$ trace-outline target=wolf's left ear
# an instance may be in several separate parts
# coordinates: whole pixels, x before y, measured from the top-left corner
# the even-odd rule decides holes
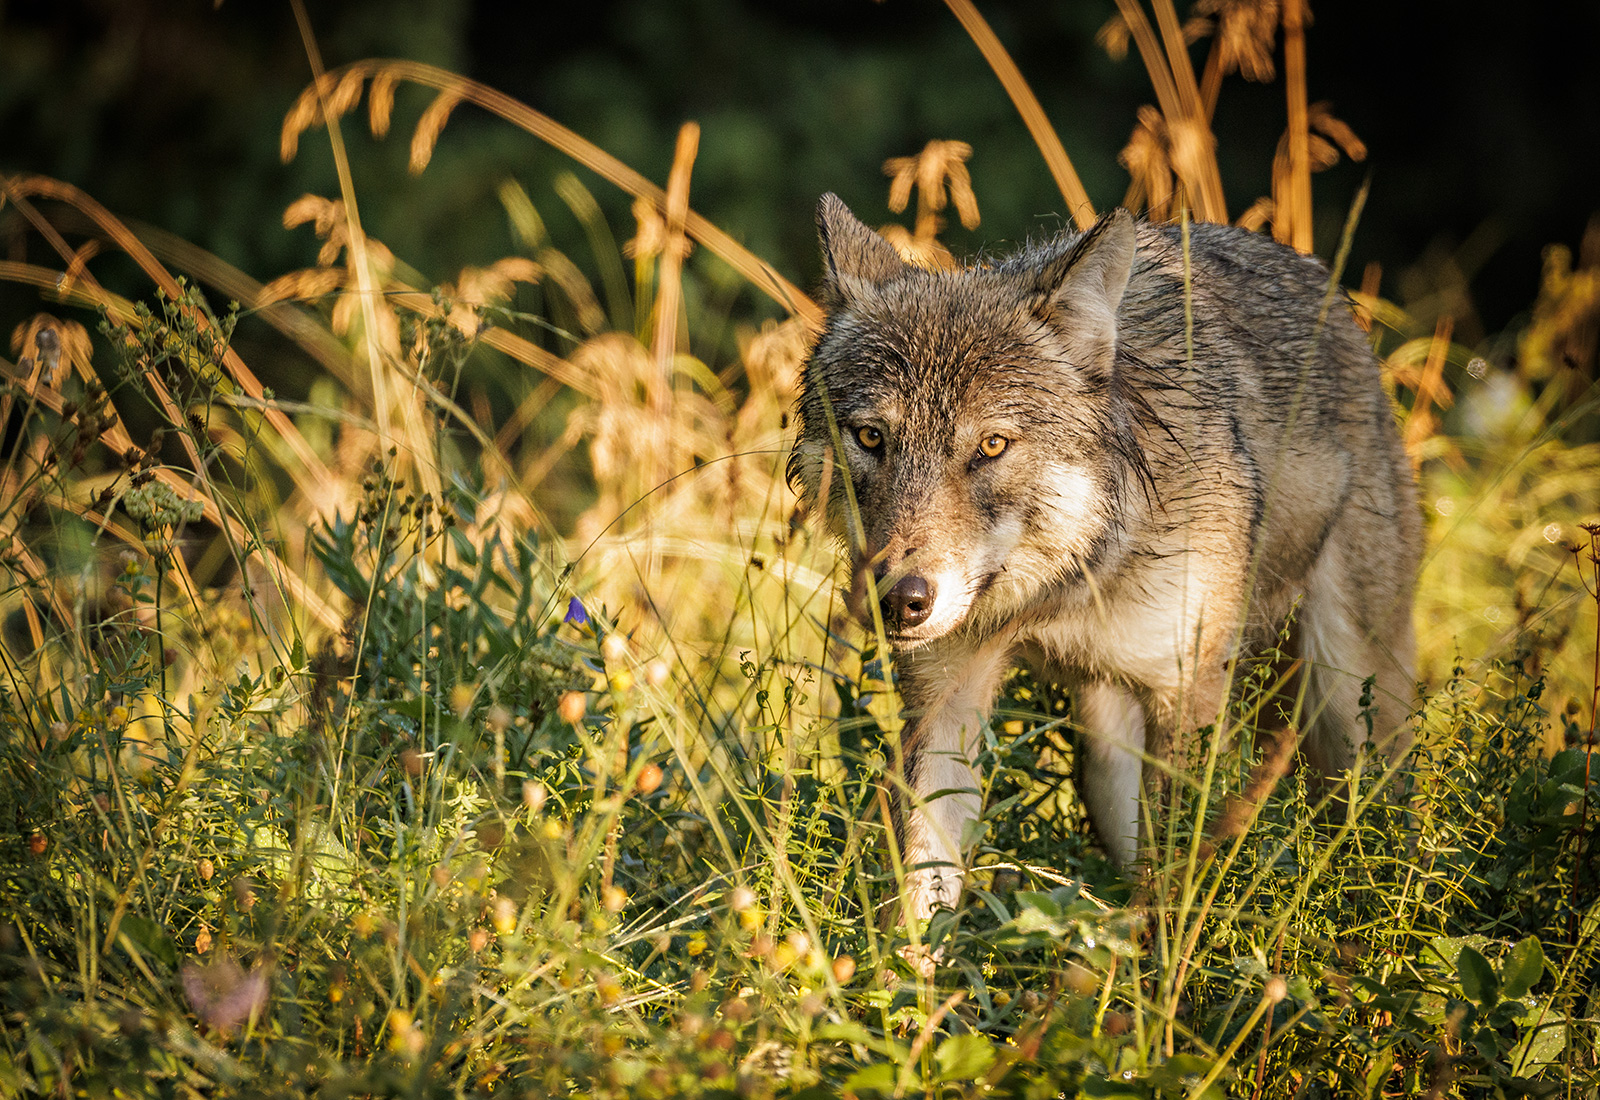
[[[1052,308],[1071,318],[1084,335],[1113,341],[1116,333],[1116,313],[1128,283],[1137,242],[1133,215],[1119,208],[1103,216],[1064,254],[1046,263],[1038,270],[1035,289]]]
[[[824,259],[825,293],[832,303],[841,303],[858,296],[863,290],[889,281],[907,271],[908,267],[891,244],[856,218],[841,199],[829,192],[821,198],[817,212],[818,231]]]

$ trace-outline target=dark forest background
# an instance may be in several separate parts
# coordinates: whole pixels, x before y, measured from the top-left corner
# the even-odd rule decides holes
[[[578,4],[437,0],[352,0],[308,5],[327,65],[381,55],[423,60],[475,77],[543,110],[658,181],[664,181],[678,124],[691,117],[703,125],[691,204],[804,286],[818,275],[810,211],[821,191],[837,190],[871,223],[889,220],[881,163],[939,137],[968,141],[983,225],[946,234],[957,253],[1058,228],[1064,207],[1026,130],[978,51],[943,5],[923,0],[591,0]],[[1331,254],[1351,196],[1370,171],[1372,192],[1355,241],[1350,278],[1379,261],[1386,295],[1413,304],[1434,294],[1465,343],[1513,324],[1537,296],[1541,249],[1556,241],[1576,246],[1600,202],[1600,4],[1432,4],[1330,0],[1316,6],[1309,39],[1310,99],[1326,99],[1371,149],[1365,165],[1346,162],[1315,178],[1319,253]],[[278,160],[279,124],[311,74],[289,4],[199,0],[16,0],[0,4],[0,171],[47,173],[80,186],[120,216],[177,233],[263,280],[311,262],[317,242],[280,226],[282,208],[305,191],[331,195],[338,189],[325,138],[310,134],[292,164]],[[509,176],[524,184],[558,235],[569,216],[549,184],[570,163],[528,136],[468,108],[457,111],[426,174],[407,174],[405,133],[428,99],[418,88],[402,88],[393,136],[375,142],[355,119],[345,127],[368,230],[434,281],[511,250],[496,187]],[[1128,183],[1115,159],[1151,89],[1136,56],[1113,63],[1093,40],[1114,4],[987,0],[981,6],[1043,103],[1098,207],[1117,203]],[[1267,190],[1272,151],[1284,124],[1282,85],[1224,84],[1215,126],[1232,217]],[[581,172],[621,237],[632,234],[626,196]],[[17,231],[0,250],[43,249]]]

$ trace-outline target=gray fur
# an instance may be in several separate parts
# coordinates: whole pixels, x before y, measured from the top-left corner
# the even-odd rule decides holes
[[[1374,356],[1322,265],[1252,232],[1212,224],[1191,226],[1187,269],[1178,227],[1137,222],[1125,211],[987,264],[946,272],[911,267],[830,194],[819,205],[828,319],[805,367],[791,477],[852,555],[852,608],[868,622],[868,574],[885,602],[909,723],[899,828],[915,873],[912,904],[918,917],[959,895],[960,827],[979,811],[975,793],[927,801],[934,791],[978,784],[971,764],[1002,676],[1019,656],[1039,662],[1045,675],[1080,685],[1094,748],[1083,753],[1085,797],[1105,844],[1125,863],[1134,857],[1138,755],[1183,763],[1186,734],[1219,715],[1231,658],[1270,639],[1298,599],[1311,691],[1303,753],[1319,770],[1335,774],[1353,761],[1360,680],[1376,675],[1380,729],[1389,745],[1404,746],[1414,688],[1411,600],[1423,535],[1416,493]]]

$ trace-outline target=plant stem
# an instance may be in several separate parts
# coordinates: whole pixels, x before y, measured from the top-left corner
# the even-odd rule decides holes
[[[1287,242],[1302,253],[1311,253],[1313,246],[1310,181],[1309,122],[1303,0],[1283,0],[1282,15],[1288,122],[1289,180],[1288,196],[1289,207]]]

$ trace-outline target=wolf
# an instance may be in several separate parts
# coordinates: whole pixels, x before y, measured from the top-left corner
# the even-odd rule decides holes
[[[1293,612],[1305,684],[1300,756],[1323,777],[1350,768],[1368,734],[1389,754],[1406,750],[1415,685],[1412,598],[1423,535],[1416,489],[1374,354],[1322,263],[1239,227],[1152,225],[1118,209],[1094,224],[955,271],[913,267],[831,193],[818,206],[825,322],[804,364],[789,474],[803,500],[849,548],[852,611],[887,634],[906,714],[894,821],[906,867],[909,914],[919,920],[958,900],[963,880],[962,836],[981,810],[976,760],[1002,679],[1019,659],[1071,690],[1079,729],[1079,788],[1094,830],[1115,861],[1129,868],[1138,855],[1141,785],[1160,792],[1172,767],[1183,767],[1191,731],[1217,720],[1227,702],[1230,662],[1271,641]]]

